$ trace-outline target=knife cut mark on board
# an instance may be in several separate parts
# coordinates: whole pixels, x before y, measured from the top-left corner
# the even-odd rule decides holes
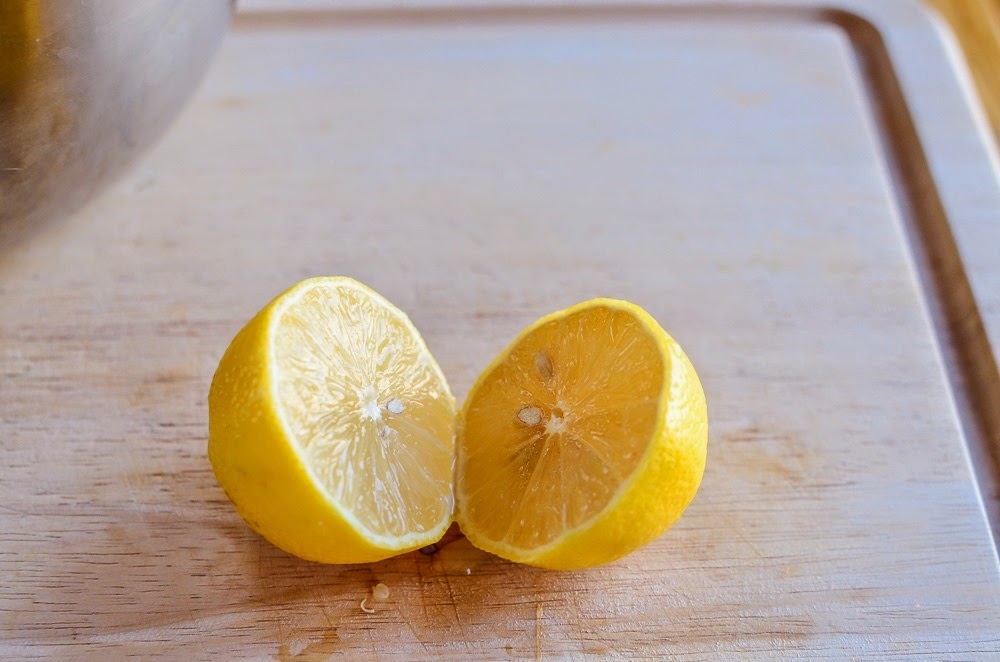
[[[535,634],[535,660],[541,660],[541,637],[542,627],[541,622],[543,611],[543,607],[541,602],[536,603]]]
[[[456,597],[454,593],[448,572],[444,572],[442,575],[449,597],[449,603],[452,609],[456,623],[458,627],[465,645],[466,649],[469,649],[470,645],[456,602]]]

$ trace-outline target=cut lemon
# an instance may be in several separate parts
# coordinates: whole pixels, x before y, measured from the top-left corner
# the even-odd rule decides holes
[[[583,568],[614,561],[658,537],[680,516],[694,496],[703,475],[707,446],[707,412],[703,390],[692,365],[677,343],[641,308],[625,301],[595,299],[545,317],[523,331],[481,375],[467,397],[457,444],[457,519],[465,536],[477,547],[513,561],[557,569]]]
[[[456,406],[443,374],[408,317],[375,292],[349,278],[315,278],[301,282],[272,301],[238,333],[219,364],[209,394],[209,456],[219,482],[249,525],[278,547],[305,559],[330,563],[353,563],[373,561],[435,543],[452,523],[454,446]]]

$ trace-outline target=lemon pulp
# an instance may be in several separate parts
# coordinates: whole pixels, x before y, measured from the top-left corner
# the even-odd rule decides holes
[[[398,539],[428,531],[450,515],[453,505],[451,485],[454,415],[451,397],[436,366],[427,360],[427,348],[410,330],[410,324],[364,291],[352,288],[313,287],[277,311],[271,338],[275,369],[272,376],[280,415],[311,474],[331,499],[352,515],[357,524],[376,536]]]
[[[494,541],[524,550],[540,547],[584,524],[601,512],[636,468],[656,427],[663,388],[664,360],[656,342],[632,314],[605,307],[594,307],[548,322],[521,340],[480,384],[466,411],[459,484],[467,516],[476,522],[479,534]]]

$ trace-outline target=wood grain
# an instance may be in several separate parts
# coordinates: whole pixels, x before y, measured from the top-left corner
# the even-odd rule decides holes
[[[915,194],[893,182],[901,167],[878,111],[909,112],[910,106],[878,102],[846,28],[813,11],[705,13],[686,2],[684,11],[555,12],[494,14],[430,12],[417,21],[387,13],[358,23],[329,12],[238,21],[201,93],[163,144],[111,193],[77,217],[45,227],[0,258],[0,439],[7,464],[0,511],[0,657],[155,656],[181,659],[356,656],[523,658],[892,657],[988,659],[999,649],[1000,572],[943,363],[942,351],[907,230]],[[368,566],[323,567],[290,557],[255,536],[238,518],[213,478],[205,454],[208,383],[224,347],[247,318],[289,283],[319,273],[355,275],[411,314],[461,398],[478,373],[517,330],[543,313],[598,294],[629,298],[647,307],[684,346],[704,379],[711,415],[709,463],[702,489],[684,518],[659,541],[617,563],[587,572],[550,572],[510,564],[476,550],[454,530],[434,555],[411,554]],[[906,87],[941,213],[951,220],[997,192],[961,187],[990,166],[956,148],[972,140],[965,114],[942,111],[928,129],[920,88]],[[894,57],[931,58],[924,24],[879,22]],[[358,605],[378,581],[390,586],[390,599],[369,616]],[[955,91],[943,68],[923,67],[929,91]],[[957,150],[940,160],[939,140]]]
[[[927,0],[947,21],[958,39],[976,84],[977,90],[996,137],[1000,140],[1000,0]]]

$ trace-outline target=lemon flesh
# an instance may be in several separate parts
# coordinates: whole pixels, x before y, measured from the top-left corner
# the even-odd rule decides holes
[[[454,505],[452,484],[456,407],[446,381],[418,332],[403,313],[369,288],[347,278],[315,278],[296,285],[269,304],[238,334],[220,363],[210,391],[209,453],[217,478],[244,519],[273,544],[306,559],[331,563],[369,562],[424,546],[437,541],[449,526]]]
[[[704,395],[695,371],[677,343],[643,309],[626,302],[600,298],[548,316],[525,330],[485,371],[467,396],[457,447],[457,519],[472,544],[511,560],[551,568],[580,568],[613,561],[656,538],[679,517],[694,496],[704,471],[707,442],[707,414]]]

